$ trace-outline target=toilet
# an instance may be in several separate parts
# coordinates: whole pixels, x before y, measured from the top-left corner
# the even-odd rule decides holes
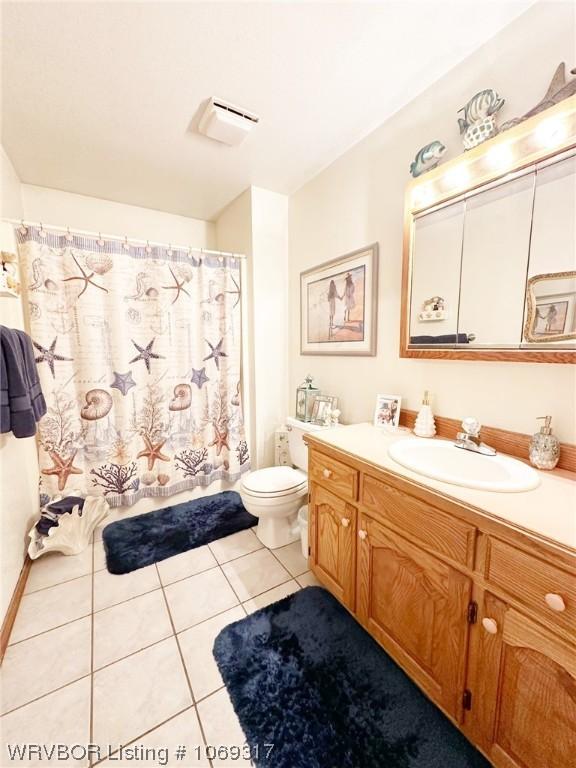
[[[288,428],[288,441],[291,460],[296,468],[285,466],[278,466],[261,469],[250,473],[243,478],[239,492],[245,507],[250,513],[258,518],[256,534],[262,543],[269,548],[273,549],[287,545],[299,539],[299,531],[297,523],[297,513],[301,506],[307,503],[308,486],[307,477],[307,447],[303,439],[304,433],[325,429],[321,426],[303,422],[289,416],[286,421]]]

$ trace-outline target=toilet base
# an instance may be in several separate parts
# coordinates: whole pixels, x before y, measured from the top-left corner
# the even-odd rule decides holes
[[[276,518],[264,517],[260,517],[256,530],[256,535],[263,544],[270,549],[274,549],[282,547],[292,543],[300,539],[299,529],[297,523],[297,515],[295,514],[288,517]]]

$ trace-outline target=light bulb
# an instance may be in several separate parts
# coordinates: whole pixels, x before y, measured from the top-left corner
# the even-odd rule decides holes
[[[418,206],[423,207],[431,203],[433,198],[433,194],[432,185],[429,183],[424,185],[416,187],[413,192],[412,198],[414,204]]]
[[[549,118],[539,125],[535,132],[536,139],[541,146],[546,147],[553,147],[561,143],[566,135],[566,125],[564,121],[558,118]]]
[[[513,161],[514,154],[509,144],[503,144],[493,147],[488,153],[487,158],[489,163],[494,169],[499,170],[509,168]]]
[[[465,165],[457,165],[446,173],[444,177],[447,184],[450,188],[462,188],[468,185],[470,178],[469,171]]]

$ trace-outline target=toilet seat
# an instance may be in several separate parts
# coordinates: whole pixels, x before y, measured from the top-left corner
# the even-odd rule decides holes
[[[307,476],[303,471],[284,466],[279,467],[271,467],[254,471],[242,479],[242,490],[246,495],[256,498],[276,498],[294,495],[299,495],[307,488]]]

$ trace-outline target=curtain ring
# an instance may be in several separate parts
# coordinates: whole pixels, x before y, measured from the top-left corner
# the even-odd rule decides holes
[[[169,243],[167,253],[167,255],[171,257],[173,254],[172,246],[171,243]]]
[[[101,247],[104,246],[104,240],[102,239],[101,232],[99,232],[98,235],[97,245]]]
[[[48,235],[47,234],[44,229],[43,226],[42,222],[40,222],[40,224],[39,235],[44,238]]]
[[[149,240],[147,240],[145,250],[147,254],[150,254],[152,250],[151,246],[150,248]]]
[[[21,221],[19,231],[22,235],[26,235],[28,230],[24,223],[24,221],[22,218]]]
[[[122,246],[125,250],[129,250],[130,245],[129,247],[127,236],[125,235],[124,241],[122,245]]]
[[[73,241],[73,237],[71,233],[70,234],[70,229],[71,228],[67,227],[66,240],[69,242]]]

